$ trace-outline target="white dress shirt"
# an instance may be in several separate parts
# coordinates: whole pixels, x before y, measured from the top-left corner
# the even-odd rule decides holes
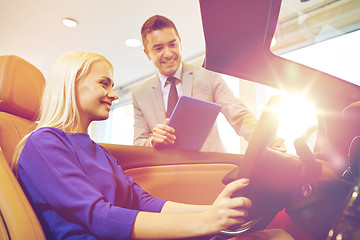
[[[163,94],[163,98],[165,109],[165,111],[167,111],[167,107],[168,97],[170,89],[171,83],[170,85],[167,81],[168,76],[166,76],[162,74],[160,72],[158,73],[161,85],[162,92]],[[176,82],[176,87],[179,98],[182,94],[182,84],[181,80],[182,76],[182,63],[181,63],[178,69],[173,76],[178,79]]]

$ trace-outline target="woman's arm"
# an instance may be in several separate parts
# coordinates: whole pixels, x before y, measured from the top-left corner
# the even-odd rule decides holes
[[[164,205],[161,211],[161,213],[168,213],[166,214],[173,213],[190,213],[203,212],[207,210],[211,205],[196,205],[179,203],[177,202],[167,201]]]
[[[222,230],[234,225],[243,223],[244,219],[247,215],[247,210],[251,205],[251,201],[247,198],[243,197],[231,198],[234,192],[248,185],[248,179],[240,179],[227,185],[212,205],[191,205],[169,202],[165,204],[161,213],[138,212],[131,234],[131,238],[135,239],[148,238],[146,239],[181,238],[192,237],[217,233]]]

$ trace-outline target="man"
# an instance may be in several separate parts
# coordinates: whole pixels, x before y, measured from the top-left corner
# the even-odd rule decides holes
[[[173,22],[165,17],[156,15],[147,20],[142,27],[141,32],[144,51],[149,60],[151,60],[158,70],[157,74],[152,78],[143,84],[133,92],[133,100],[135,124],[134,125],[134,145],[159,147],[157,146],[172,144],[176,141],[176,131],[171,127],[167,126],[168,117],[171,113],[167,106],[168,98],[171,87],[167,80],[168,77],[175,77],[176,89],[178,96],[185,95],[204,100],[216,103],[221,105],[221,110],[238,135],[244,137],[248,142],[257,123],[257,119],[247,108],[241,100],[235,97],[219,74],[214,72],[209,71],[199,66],[187,64],[181,61],[181,40],[177,30]],[[225,152],[225,148],[221,142],[216,123],[211,131],[202,148],[201,151]]]

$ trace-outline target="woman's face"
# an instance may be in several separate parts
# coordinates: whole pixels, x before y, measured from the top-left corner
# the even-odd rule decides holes
[[[83,128],[86,129],[91,122],[95,120],[104,120],[108,118],[111,105],[114,100],[118,99],[117,94],[113,90],[113,74],[111,69],[109,65],[104,61],[100,61],[93,63],[89,72],[85,77],[79,79],[76,84],[77,103],[78,105],[81,122]]]

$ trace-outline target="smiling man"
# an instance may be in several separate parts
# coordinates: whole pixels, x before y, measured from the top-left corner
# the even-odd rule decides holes
[[[145,54],[158,70],[157,74],[139,87],[133,93],[134,119],[135,119],[134,130],[134,145],[147,146],[155,146],[173,144],[176,140],[176,132],[172,127],[166,126],[172,111],[171,104],[167,102],[175,95],[175,99],[184,95],[215,103],[221,105],[221,110],[238,135],[243,137],[248,141],[257,123],[257,118],[248,110],[243,101],[235,97],[222,78],[218,73],[209,71],[199,66],[192,65],[182,62],[181,51],[181,39],[177,30],[173,22],[166,17],[155,15],[148,19],[142,27],[141,32],[144,49]],[[218,130],[215,123],[201,150],[204,151],[225,152],[225,148],[221,142]]]

